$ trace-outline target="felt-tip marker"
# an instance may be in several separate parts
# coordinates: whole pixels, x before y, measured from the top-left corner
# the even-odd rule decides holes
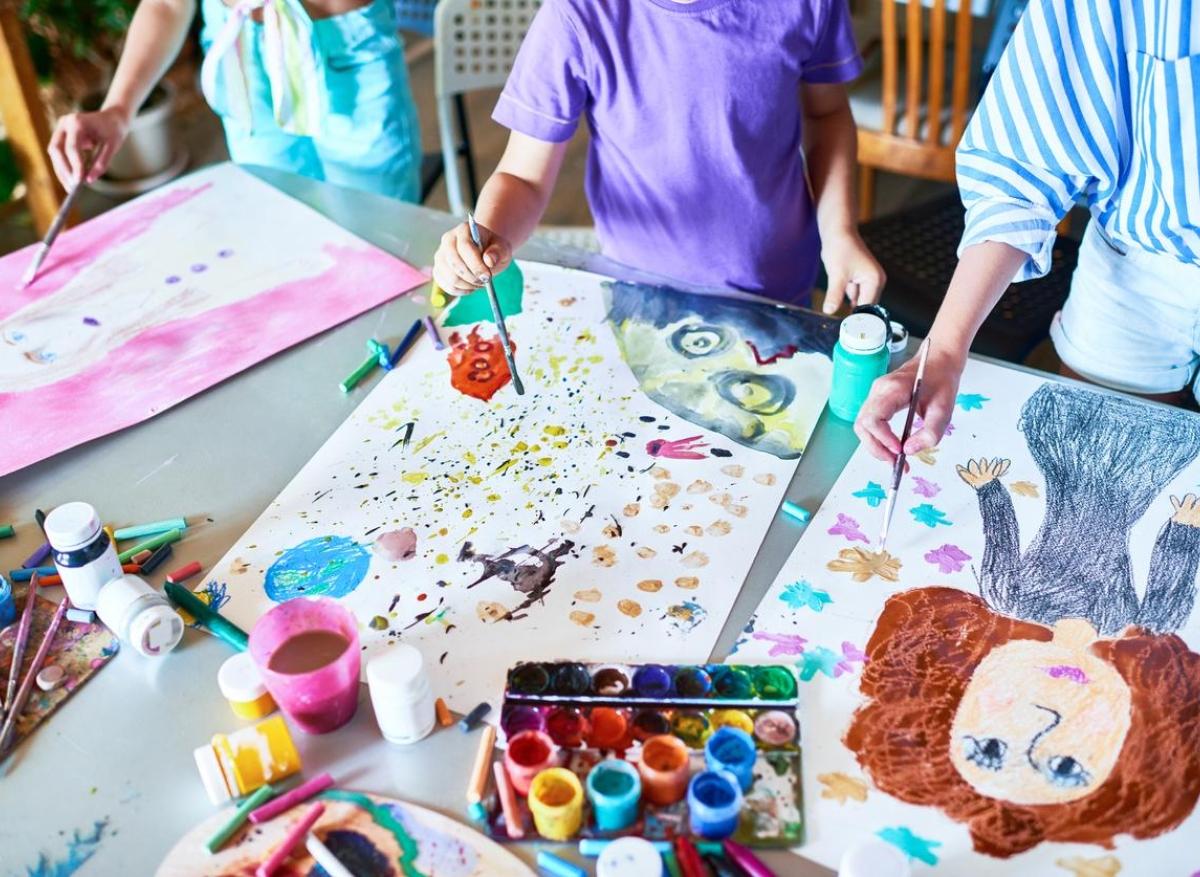
[[[459,727],[461,731],[466,732],[473,730],[476,725],[487,715],[491,708],[491,704],[485,701],[481,703],[471,710],[464,718],[459,721]]]

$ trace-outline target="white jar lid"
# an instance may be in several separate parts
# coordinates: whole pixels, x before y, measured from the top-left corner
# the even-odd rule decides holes
[[[663,867],[661,855],[650,841],[637,837],[623,837],[606,844],[597,861],[597,877],[658,877],[662,872]]]
[[[222,695],[231,702],[240,703],[253,702],[267,693],[267,689],[261,678],[259,671],[248,651],[236,653],[224,661],[219,670],[217,680]]]
[[[54,508],[44,519],[44,530],[48,540],[54,549],[61,551],[71,551],[84,546],[91,542],[101,530],[101,523],[94,507],[85,502],[70,502]]]
[[[879,838],[869,838],[858,842],[847,849],[840,860],[838,873],[839,877],[909,877],[911,873],[911,866],[908,858],[901,850]]]
[[[842,347],[851,352],[860,353],[875,353],[887,344],[890,333],[890,325],[875,313],[862,312],[851,314],[841,321],[839,332],[839,341]]]
[[[160,604],[147,607],[132,618],[129,624],[129,640],[140,654],[150,657],[158,657],[166,655],[179,643],[183,635],[183,621],[176,611],[168,605]]]
[[[234,796],[229,788],[212,745],[199,746],[193,751],[194,759],[200,774],[201,779],[210,802],[215,806],[219,806],[233,799]]]
[[[368,685],[373,691],[384,689],[394,696],[413,696],[419,693],[427,684],[424,671],[424,660],[420,651],[410,644],[396,643],[368,661],[366,671]]]

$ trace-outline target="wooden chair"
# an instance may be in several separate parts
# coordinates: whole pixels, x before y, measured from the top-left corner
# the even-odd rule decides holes
[[[973,18],[970,2],[962,0],[954,16],[952,42],[947,41],[948,13],[946,0],[933,0],[927,15],[921,0],[898,4],[896,0],[882,0],[881,60],[882,68],[880,87],[881,123],[876,131],[860,126],[858,131],[859,191],[860,219],[869,219],[873,211],[875,175],[879,170],[950,183],[955,181],[954,150],[966,126],[971,95]],[[906,33],[900,36],[898,5],[904,5]],[[947,102],[947,72],[951,75]],[[900,69],[903,62],[905,74],[901,83]],[[924,18],[928,17],[928,39]]]

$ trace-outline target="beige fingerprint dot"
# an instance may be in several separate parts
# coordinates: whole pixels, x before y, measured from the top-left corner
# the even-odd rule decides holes
[[[660,523],[653,527],[654,532],[661,534],[665,534],[669,532],[671,528],[670,525]]]
[[[707,529],[707,533],[711,536],[721,536],[729,534],[732,528],[730,522],[723,520],[718,520],[711,523]]]
[[[712,489],[712,484],[706,481],[698,479],[692,482],[687,488],[687,492],[690,494],[699,494],[706,493]]]
[[[575,592],[574,597],[577,601],[592,603],[599,602],[603,596],[598,589],[592,588],[593,589],[580,590]]]
[[[632,502],[625,505],[623,509],[623,513],[625,517],[636,517],[640,511],[640,504],[636,502]]]
[[[700,551],[694,551],[683,557],[682,562],[685,567],[692,568],[700,568],[705,566],[709,563],[709,559],[708,555]]]
[[[580,526],[579,522],[569,519],[564,519],[560,521],[560,527],[565,533],[572,534],[578,533]]]
[[[739,504],[731,504],[725,508],[730,514],[736,517],[741,518],[745,517],[748,513],[748,509],[746,506]]]
[[[690,535],[697,537],[701,537],[704,531],[702,527],[698,525],[691,525],[686,528],[686,532]]]
[[[637,583],[636,587],[641,591],[651,593],[658,592],[663,586],[663,582],[660,580],[642,580]]]
[[[671,499],[680,492],[681,488],[677,483],[669,482],[664,482],[654,487],[656,494],[662,494]]]
[[[681,589],[690,590],[698,588],[700,581],[698,577],[690,576],[686,576],[675,579],[675,585]]]
[[[738,464],[729,464],[721,468],[721,472],[733,478],[739,478],[743,477],[745,470],[743,466]]]
[[[637,618],[642,612],[642,608],[640,604],[633,600],[627,599],[623,599],[618,602],[618,609],[624,614],[630,617]]]
[[[503,619],[508,613],[507,608],[500,603],[484,601],[477,604],[476,611],[477,615],[481,621],[488,622],[493,622]]]
[[[580,626],[589,627],[593,624],[595,617],[593,613],[576,610],[569,613],[569,617],[571,621]]]
[[[611,521],[602,528],[602,535],[606,538],[614,539],[619,537],[622,531],[620,527],[617,523]]]
[[[612,549],[607,546],[599,546],[593,549],[593,564],[598,566],[607,567],[612,567],[616,562],[616,556]]]
[[[664,494],[656,493],[650,500],[650,504],[652,508],[660,510],[666,509],[670,502],[670,498]]]
[[[755,475],[753,479],[758,484],[766,486],[771,486],[775,484],[777,480],[775,475],[772,473],[760,473],[762,474]]]
[[[713,494],[708,497],[711,502],[722,507],[727,507],[732,501],[732,496],[728,493],[716,493],[718,494]]]
[[[671,475],[669,471],[661,467],[657,467],[652,472],[652,477],[659,480],[663,480],[670,479]]]
[[[646,546],[640,546],[636,552],[639,557],[643,559],[650,559],[656,556],[657,552],[653,549]]]

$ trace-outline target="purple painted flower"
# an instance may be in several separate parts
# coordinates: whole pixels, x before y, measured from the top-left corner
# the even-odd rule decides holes
[[[922,418],[919,415],[914,417],[913,432],[917,432],[922,428],[924,423]],[[947,424],[944,434],[945,436],[949,436],[953,434],[955,428],[952,421]]]
[[[862,541],[869,544],[870,539],[861,531],[859,523],[854,518],[838,512],[836,523],[828,529],[829,535],[843,535],[849,542]]]
[[[207,269],[207,265],[200,263],[191,265],[190,269],[192,273],[204,273]]]
[[[842,643],[842,657],[837,663],[834,668],[834,679],[844,674],[853,672],[855,663],[865,663],[867,655],[847,640]]]
[[[169,275],[164,281],[169,285],[174,285],[180,283],[182,279],[179,275]]]
[[[960,572],[966,562],[972,557],[953,544],[944,544],[940,547],[932,550],[923,555],[926,561],[937,566],[940,573],[945,574]]]
[[[793,656],[803,654],[805,645],[807,641],[804,637],[786,634],[776,634],[765,632],[755,632],[752,636],[753,639],[774,643],[767,654],[771,657],[777,657],[783,655]]]
[[[914,486],[914,493],[924,497],[932,498],[938,494],[941,490],[940,486],[936,483],[919,476],[913,476]]]

